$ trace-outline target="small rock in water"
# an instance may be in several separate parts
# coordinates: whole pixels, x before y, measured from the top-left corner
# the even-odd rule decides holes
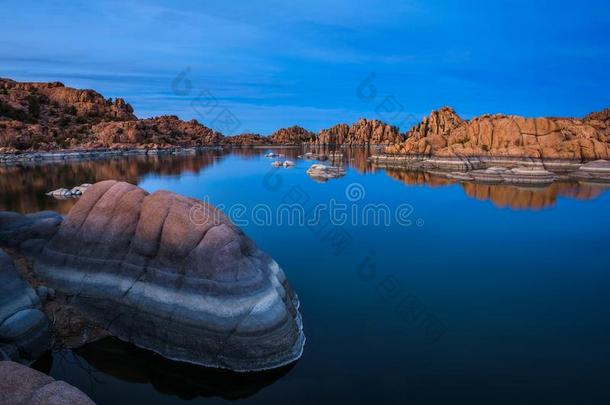
[[[272,166],[275,167],[280,167],[284,164],[280,161],[274,161],[273,163],[272,161]]]
[[[286,160],[286,162],[285,160],[283,164],[284,166],[285,167],[291,167],[295,166],[295,162],[290,160]]]
[[[78,197],[85,193],[87,189],[92,185],[88,183],[83,184],[72,188],[73,189],[61,188],[45,194],[53,197],[57,199],[65,199]]]
[[[307,170],[307,174],[314,179],[320,181],[324,182],[330,179],[337,178],[344,176],[346,173],[345,169],[341,167],[322,165],[324,164],[314,164]]]
[[[61,188],[52,191],[46,194],[57,198],[63,198],[71,196],[71,190],[65,188]]]

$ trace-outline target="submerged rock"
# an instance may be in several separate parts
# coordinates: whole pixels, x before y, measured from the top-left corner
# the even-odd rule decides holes
[[[72,209],[55,235],[45,247],[35,263],[35,271],[52,287],[65,294],[74,295],[71,303],[102,323],[114,336],[159,353],[167,358],[240,371],[260,370],[278,367],[292,362],[300,358],[305,340],[298,308],[299,303],[283,272],[275,261],[261,251],[217,209],[197,200],[162,191],[151,194],[131,184],[113,181],[104,181],[93,185]]]
[[[39,358],[42,354],[50,348],[51,338],[49,331],[48,319],[41,310],[41,303],[37,294],[26,282],[22,280],[12,261],[4,251],[0,250],[0,351],[4,353],[2,357],[28,364]]]
[[[2,398],[2,403],[6,405],[22,405],[26,404],[49,405],[95,405],[93,401],[86,395],[82,392],[74,387],[62,381],[55,381],[52,377],[14,362],[8,361],[0,361],[0,391]]]
[[[320,181],[328,181],[326,180],[344,176],[346,173],[345,169],[341,167],[322,165],[324,164],[314,164],[307,170],[307,174],[314,179]]]

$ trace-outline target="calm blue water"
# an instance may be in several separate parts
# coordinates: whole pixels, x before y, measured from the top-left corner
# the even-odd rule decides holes
[[[160,357],[115,341],[103,341],[76,352],[58,352],[37,366],[83,390],[100,404],[131,403],[221,403],[238,398],[242,403],[309,403],[338,400],[347,403],[608,403],[610,399],[610,264],[608,257],[610,218],[610,194],[604,187],[564,183],[539,190],[454,184],[429,176],[371,169],[358,150],[348,159],[346,176],[319,184],[304,173],[313,162],[298,160],[295,169],[272,169],[263,149],[238,153],[211,152],[202,156],[163,158],[151,161],[128,159],[42,168],[22,168],[13,173],[24,187],[0,191],[2,209],[33,211],[49,207],[65,213],[72,203],[40,198],[41,190],[116,177],[136,183],[150,191],[166,189],[226,207],[245,207],[245,214],[230,215],[260,247],[280,263],[299,296],[307,341],[303,356],[295,365],[272,373],[237,375],[164,361]],[[366,204],[386,204],[393,214],[401,205],[413,207],[406,224],[392,220],[389,226],[350,220],[343,225],[298,226],[275,220],[263,226],[251,222],[253,208],[264,203],[273,213],[282,204],[297,199],[307,208],[334,201],[360,213]],[[346,196],[346,188],[359,193]],[[294,157],[299,151],[285,150]]]

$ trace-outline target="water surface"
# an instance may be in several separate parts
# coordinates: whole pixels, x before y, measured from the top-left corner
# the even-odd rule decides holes
[[[303,403],[340,400],[353,403],[497,403],[534,402],[565,403],[610,401],[610,345],[610,285],[608,247],[610,194],[605,186],[579,183],[557,183],[542,189],[454,182],[425,173],[375,169],[366,163],[366,149],[344,150],[345,177],[322,183],[313,181],[304,172],[313,163],[298,159],[299,149],[281,150],[298,164],[292,169],[272,169],[264,149],[207,152],[196,156],[134,157],[91,162],[0,168],[0,209],[27,212],[50,209],[66,214],[74,200],[58,201],[43,194],[49,190],[107,179],[127,180],[150,191],[164,189],[208,201],[229,211],[242,206],[248,211],[234,219],[254,241],[281,264],[299,297],[307,341],[303,357],[293,365],[272,372],[241,375],[171,362],[133,346],[112,340],[101,341],[74,352],[55,352],[36,366],[80,388],[100,404],[129,403],[220,403],[237,400],[244,403]],[[350,219],[340,227],[323,221],[306,226],[273,220],[261,226],[248,215],[261,204],[274,212],[283,204],[298,202],[308,209],[332,201],[361,213],[367,204],[384,204],[394,212],[401,206],[413,209],[400,223],[394,218],[389,225]]]

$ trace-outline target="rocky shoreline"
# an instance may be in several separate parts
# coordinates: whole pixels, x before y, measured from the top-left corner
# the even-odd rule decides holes
[[[503,183],[521,185],[537,185],[544,186],[560,180],[568,180],[598,183],[610,183],[610,160],[598,160],[586,162],[562,159],[544,159],[501,156],[493,157],[489,156],[437,157],[421,155],[402,155],[382,154],[370,156],[369,160],[374,166],[383,169],[387,168],[429,172],[444,177],[456,180],[499,184]]]
[[[202,146],[185,148],[181,147],[167,148],[141,148],[119,149],[89,149],[67,150],[50,151],[46,152],[42,151],[35,151],[19,153],[0,153],[0,166],[8,166],[27,163],[50,162],[73,161],[82,161],[104,159],[118,157],[137,156],[182,155],[192,155],[203,151],[218,150],[222,150],[223,146]]]

